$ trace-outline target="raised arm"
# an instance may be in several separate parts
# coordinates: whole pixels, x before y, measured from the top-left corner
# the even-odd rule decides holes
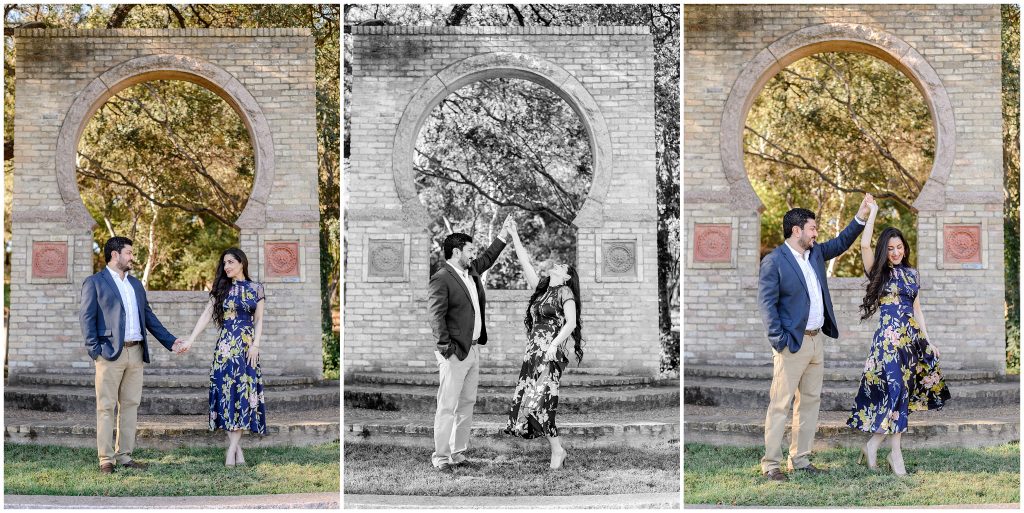
[[[523,270],[524,277],[527,281],[529,289],[532,291],[536,289],[539,279],[535,270],[530,261],[530,257],[519,238],[516,225],[512,223],[508,231],[512,238],[516,255]]]
[[[834,238],[823,243],[818,244],[817,246],[821,252],[823,259],[827,261],[837,257],[850,248],[858,236],[863,231],[866,220],[870,212],[869,204],[874,202],[873,198],[871,194],[865,194],[854,220],[851,220],[847,227]]]
[[[874,256],[871,245],[871,241],[873,237],[873,227],[878,209],[877,203],[869,203],[870,213],[861,236],[861,254],[866,276],[870,271],[874,263]]]

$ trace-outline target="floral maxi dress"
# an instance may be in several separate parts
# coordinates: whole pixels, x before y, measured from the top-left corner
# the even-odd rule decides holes
[[[259,362],[254,367],[249,365],[246,357],[248,345],[252,343],[255,334],[254,317],[258,302],[265,300],[263,284],[247,281],[235,281],[224,302],[223,325],[219,335],[210,374],[209,409],[209,430],[247,430],[255,434],[266,435],[266,425],[263,384]]]
[[[575,299],[568,285],[564,285],[554,288],[550,288],[529,308],[533,324],[528,336],[528,341],[517,385],[513,395],[513,401],[508,414],[508,419],[504,433],[525,438],[548,437],[558,437],[558,432],[555,422],[560,377],[568,362],[563,341],[553,362],[545,360],[546,349],[565,324],[563,304]],[[535,394],[541,398],[531,409],[529,397]]]
[[[913,304],[919,290],[919,275],[915,269],[902,265],[893,266],[889,282],[884,287],[879,308],[880,325],[874,335],[853,409],[847,423],[852,428],[871,433],[893,434],[906,431],[909,413],[918,410],[941,409],[950,398],[950,394],[939,369],[938,353],[920,333],[920,327],[913,316]]]

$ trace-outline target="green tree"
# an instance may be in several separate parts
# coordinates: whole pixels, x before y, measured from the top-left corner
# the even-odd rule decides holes
[[[1020,69],[1020,6],[1016,4],[1001,5],[1002,32],[1001,45],[1003,138],[1004,208],[1005,307],[1007,368],[1019,374],[1020,360],[1020,211]]]
[[[824,237],[837,234],[852,218],[865,191],[873,194],[879,201],[878,226],[894,226],[903,231],[912,247],[916,247],[916,213],[911,206],[929,176],[934,155],[934,131],[925,101],[911,80],[888,63],[861,53],[823,53],[807,57],[789,65],[770,80],[754,102],[747,119],[744,141],[745,164],[753,185],[766,207],[762,215],[762,255],[782,241],[781,217],[789,208],[802,207],[815,211]],[[830,262],[830,276],[863,276],[859,247]]]

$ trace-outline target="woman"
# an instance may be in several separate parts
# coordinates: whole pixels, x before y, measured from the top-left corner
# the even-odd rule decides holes
[[[240,442],[243,429],[258,435],[266,435],[266,427],[263,385],[259,363],[259,350],[264,312],[264,289],[263,284],[249,281],[247,256],[238,248],[229,248],[222,253],[216,271],[209,302],[181,351],[186,351],[205,328],[211,319],[215,320],[220,329],[210,375],[209,410],[209,429],[213,431],[219,428],[227,432],[226,466],[246,465]]]
[[[513,223],[509,232],[513,240],[516,254],[530,288],[534,291],[529,301],[525,321],[528,337],[523,363],[504,433],[525,438],[547,437],[551,448],[550,469],[560,469],[568,454],[562,446],[555,422],[560,377],[568,362],[566,346],[570,337],[574,342],[574,352],[579,364],[583,356],[581,330],[579,319],[581,308],[578,276],[574,267],[564,264],[553,265],[547,277],[539,280]]]
[[[906,475],[900,444],[901,434],[906,431],[909,412],[919,410],[940,409],[951,396],[939,370],[937,351],[929,344],[925,322],[920,306],[918,271],[909,266],[910,248],[901,232],[895,228],[887,228],[880,235],[873,254],[870,243],[878,205],[873,203],[861,240],[862,258],[869,282],[861,307],[863,321],[880,309],[880,323],[870,348],[854,407],[847,423],[850,427],[872,433],[861,453],[858,463],[865,458],[869,468],[875,469],[877,450],[886,436],[890,436],[891,450],[886,459],[895,475]]]

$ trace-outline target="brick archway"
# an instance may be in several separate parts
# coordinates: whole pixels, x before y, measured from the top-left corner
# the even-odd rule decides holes
[[[922,55],[906,42],[892,34],[869,26],[846,23],[827,23],[803,28],[786,35],[764,48],[744,66],[733,85],[723,110],[720,135],[721,158],[724,173],[729,183],[732,200],[738,208],[751,208],[759,212],[765,208],[751,186],[743,161],[743,131],[750,108],[766,83],[788,65],[810,55],[826,52],[851,52],[871,55],[893,66],[909,78],[921,93],[930,112],[936,137],[936,151],[930,176],[914,204],[915,209],[941,210],[945,203],[945,185],[952,169],[956,146],[955,114],[947,92],[936,72]]]
[[[255,159],[255,180],[243,212],[235,222],[239,229],[239,247],[248,255],[251,278],[265,283],[269,312],[264,328],[265,375],[322,376],[322,348],[320,323],[318,161],[316,145],[315,63],[314,44],[309,29],[23,29],[14,31],[17,74],[12,219],[10,340],[8,358],[11,377],[23,373],[87,373],[93,364],[84,351],[77,313],[81,282],[93,272],[93,221],[79,195],[75,164],[78,141],[92,114],[114,93],[137,83],[158,78],[191,81],[216,93],[234,108],[248,128]],[[188,335],[209,296],[203,291],[153,291],[147,296],[164,325],[176,336]],[[203,350],[176,356],[158,347],[151,350],[155,372],[205,373],[210,367]],[[216,341],[216,330],[207,329],[198,343],[210,347]]]
[[[90,82],[78,95],[68,110],[58,134],[55,158],[58,186],[67,211],[69,225],[92,229],[96,222],[87,211],[79,193],[76,177],[76,154],[78,142],[91,117],[108,99],[122,90],[138,83],[155,80],[182,80],[195,83],[208,89],[222,98],[236,111],[248,130],[255,157],[255,179],[245,208],[236,222],[240,226],[257,229],[266,223],[265,210],[274,177],[274,148],[273,137],[265,115],[253,95],[232,75],[214,64],[188,56],[160,54],[139,57],[114,66]]]
[[[886,61],[910,78],[925,98],[935,127],[936,153],[930,175],[913,205],[917,212],[917,266],[922,276],[921,303],[926,313],[928,331],[942,347],[944,368],[977,368],[1001,372],[1005,370],[1004,284],[1002,216],[1003,194],[1000,42],[1001,20],[999,6],[905,5],[693,5],[685,7],[684,49],[686,62],[684,82],[686,144],[684,148],[684,235],[686,258],[684,297],[684,356],[687,365],[756,366],[770,364],[771,356],[757,302],[761,247],[761,204],[747,176],[742,157],[742,131],[750,105],[765,83],[786,65],[813,53],[828,51],[858,51]],[[878,321],[861,321],[857,307],[864,296],[864,278],[830,278],[830,289],[840,330],[838,343],[826,344],[826,365],[853,367],[862,362]],[[707,336],[725,330],[727,337]]]
[[[611,140],[605,119],[595,99],[577,79],[563,68],[548,60],[520,53],[508,52],[492,52],[469,57],[450,65],[431,77],[413,94],[404,111],[395,134],[392,164],[395,186],[407,218],[423,220],[427,219],[424,208],[418,199],[414,184],[413,155],[418,134],[423,123],[430,115],[432,111],[446,96],[471,83],[491,78],[520,78],[543,85],[567,102],[582,122],[589,136],[594,175],[588,196],[573,222],[578,226],[593,222],[600,217],[607,194],[614,163]]]
[[[390,27],[360,26],[352,28],[351,156],[346,174],[346,215],[345,372],[365,370],[420,370],[434,361],[426,304],[431,240],[425,222],[428,218],[416,192],[412,163],[414,147],[422,123],[444,97],[469,83],[495,77],[527,79],[550,89],[569,104],[585,125],[594,161],[594,177],[584,205],[573,220],[577,230],[577,263],[586,318],[587,355],[583,363],[653,376],[658,370],[660,348],[657,319],[657,217],[655,144],[653,39],[647,27]],[[489,365],[511,365],[522,357],[524,290],[494,290],[487,293],[488,343],[480,352]]]

